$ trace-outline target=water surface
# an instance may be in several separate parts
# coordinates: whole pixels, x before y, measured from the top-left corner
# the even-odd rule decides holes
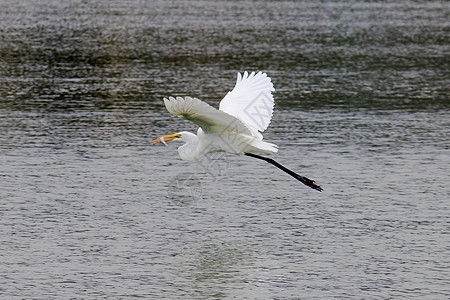
[[[446,299],[450,297],[448,178],[450,171],[449,147],[448,2],[442,1],[359,2],[337,1],[308,2],[288,1],[72,1],[1,1],[0,12],[0,295],[4,298],[123,298],[140,297],[148,299],[323,299],[337,298],[402,299]],[[183,162],[174,147],[151,146],[151,138],[195,128],[193,124],[171,116],[163,107],[162,96],[192,95],[215,105],[233,87],[237,71],[263,70],[269,74],[275,85],[276,111],[264,138],[281,146],[274,159],[305,176],[313,178],[325,189],[322,193],[309,189],[263,161],[220,153],[212,154],[198,163]]]

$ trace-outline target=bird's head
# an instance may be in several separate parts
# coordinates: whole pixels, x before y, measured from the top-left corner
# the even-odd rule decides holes
[[[163,136],[153,139],[156,141],[152,143],[155,144],[162,143],[166,145],[166,142],[168,142],[176,140],[182,140],[182,132],[174,134],[171,135]]]

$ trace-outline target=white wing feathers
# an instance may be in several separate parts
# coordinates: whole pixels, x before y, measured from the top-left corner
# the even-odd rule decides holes
[[[236,84],[233,90],[228,93],[223,99],[220,104],[219,109],[231,115],[236,117],[244,123],[250,130],[253,136],[259,139],[262,139],[261,131],[262,132],[267,129],[272,117],[274,104],[273,96],[271,92],[275,90],[270,78],[265,73],[259,72],[256,75],[253,71],[250,75],[246,70],[242,76],[238,72]]]
[[[250,130],[237,118],[223,111],[219,110],[196,98],[188,97],[183,98],[181,97],[169,97],[168,99],[164,97],[164,102],[166,107],[169,112],[175,115],[191,121],[201,127],[205,133],[218,133],[220,134],[230,130],[238,133],[242,133],[247,135],[251,135]]]
[[[235,87],[223,99],[220,103],[219,110],[196,98],[188,97],[175,97],[164,98],[164,102],[167,109],[170,113],[191,121],[195,123],[202,128],[205,133],[222,133],[225,131],[232,131],[252,136],[262,141],[262,132],[267,129],[272,117],[274,104],[272,92],[274,88],[270,78],[265,73],[259,72],[257,73],[253,72],[249,74],[246,70],[242,75],[238,73]]]

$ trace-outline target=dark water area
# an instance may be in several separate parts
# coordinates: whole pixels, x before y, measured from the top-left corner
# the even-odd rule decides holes
[[[435,109],[448,108],[449,33],[448,4],[444,1],[357,2],[353,1],[296,2],[286,1],[227,2],[207,1],[98,1],[94,4],[83,1],[72,1],[66,4],[56,1],[26,2],[2,1],[1,48],[2,103],[27,109],[77,108],[83,105],[103,108],[134,104],[141,106],[160,104],[160,96],[185,91],[206,99],[219,100],[232,86],[231,78],[244,69],[268,71],[274,79],[279,107],[334,107],[388,109]]]
[[[449,299],[450,295],[450,221],[449,200],[450,149],[449,3],[445,1],[44,1],[22,1],[0,0],[0,299],[130,298],[169,299]],[[216,107],[225,94],[233,88],[237,71],[265,71],[274,81],[276,105],[273,120],[263,137],[281,147],[273,158],[319,183],[325,190],[321,193],[308,189],[261,161],[220,153],[212,154],[196,164],[181,161],[175,147],[152,147],[152,138],[185,130],[196,131],[196,125],[169,115],[162,102],[163,96],[195,96]]]

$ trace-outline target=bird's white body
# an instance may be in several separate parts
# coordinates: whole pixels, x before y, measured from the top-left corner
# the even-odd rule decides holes
[[[272,94],[274,90],[271,80],[265,73],[250,73],[244,72],[243,77],[239,72],[236,84],[233,90],[227,94],[221,102],[219,110],[196,98],[188,97],[171,97],[163,99],[168,112],[191,121],[200,126],[196,135],[188,132],[183,132],[167,137],[186,142],[178,150],[180,157],[184,160],[192,161],[198,159],[207,153],[215,151],[223,151],[234,154],[255,153],[277,153],[278,147],[274,144],[265,142],[261,133],[269,126],[272,117],[274,102]]]

